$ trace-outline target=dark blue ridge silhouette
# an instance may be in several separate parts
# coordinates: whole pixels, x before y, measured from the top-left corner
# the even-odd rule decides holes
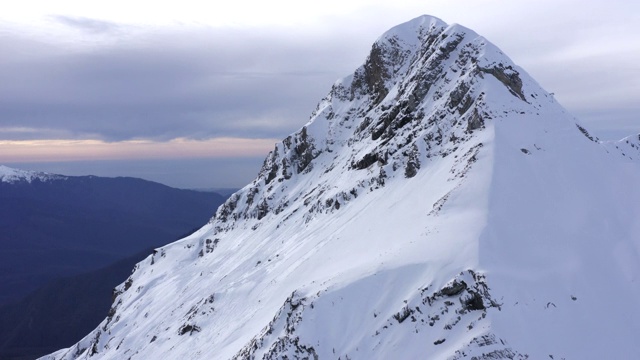
[[[119,261],[107,267],[84,274],[53,281],[31,293],[20,301],[0,307],[0,359],[7,360],[33,359],[72,345],[96,327],[105,317],[111,305],[111,296],[113,288],[124,281],[130,274],[135,264],[151,254],[152,248]]]
[[[175,189],[164,185],[136,178],[106,178],[91,176],[84,176],[44,181],[0,183],[0,359],[32,359],[73,344],[99,324],[111,307],[111,291],[128,277],[135,264],[150,254],[153,249],[183,237],[206,223],[226,197],[212,192]]]
[[[175,240],[189,230],[204,225],[224,199],[220,194],[177,189],[160,184],[136,178],[106,178],[90,176],[43,181],[4,183],[0,182],[0,305],[16,300],[49,281],[64,276],[69,276],[100,268],[145,249],[162,245]]]

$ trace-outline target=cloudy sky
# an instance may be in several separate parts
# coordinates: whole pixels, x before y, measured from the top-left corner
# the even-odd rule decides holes
[[[469,27],[489,39],[525,69],[600,138],[613,139],[640,132],[640,3],[628,0],[498,1],[327,0],[310,3],[298,1],[173,1],[121,0],[35,1],[25,0],[4,6],[0,15],[0,164],[72,175],[135,176],[187,188],[241,187],[255,176],[263,159],[275,142],[301,127],[335,80],[350,73],[364,61],[372,42],[388,28],[425,13]]]

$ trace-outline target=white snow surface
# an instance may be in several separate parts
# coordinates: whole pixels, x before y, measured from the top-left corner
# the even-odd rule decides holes
[[[636,134],[624,138],[618,141],[610,141],[602,142],[603,146],[609,151],[615,153],[619,153],[624,157],[631,161],[640,161],[640,134]]]
[[[110,314],[95,330],[73,346],[44,357],[48,359],[280,359],[285,358],[334,359],[606,359],[629,359],[640,353],[640,312],[636,310],[640,295],[640,166],[585,135],[575,120],[527,74],[491,43],[467,28],[424,15],[390,30],[377,40],[364,66],[335,84],[302,129],[276,145],[256,179],[231,197],[197,233],[157,250],[136,266],[131,276],[116,289]]]
[[[44,182],[46,181],[63,179],[67,177],[61,175],[51,174],[43,172],[37,172],[17,169],[11,168],[0,164],[0,182],[10,183],[25,182],[30,183],[36,180]]]

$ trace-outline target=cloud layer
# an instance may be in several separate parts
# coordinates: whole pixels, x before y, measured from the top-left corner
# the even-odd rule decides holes
[[[0,40],[0,50],[4,55],[0,60],[0,140],[27,140],[51,138],[94,139],[114,142],[138,139],[165,141],[177,138],[204,139],[220,137],[278,138],[292,132],[303,124],[319,99],[325,94],[336,79],[349,73],[362,62],[372,41],[389,26],[374,31],[374,21],[385,7],[363,7],[360,14],[325,20],[321,26],[296,27],[269,25],[232,27],[186,26],[147,27],[89,18],[56,14],[47,16],[50,26],[71,40],[40,37],[6,26]],[[510,15],[487,26],[488,12],[501,8],[496,3],[484,6],[472,5],[484,25],[467,24],[496,43],[527,69],[567,106],[589,121],[591,111],[600,119],[607,109],[629,109],[627,113],[616,112],[628,123],[639,108],[640,83],[637,64],[640,59],[640,48],[633,34],[624,31],[611,35],[618,20],[594,17],[566,18],[569,8],[558,5],[524,2],[517,5],[504,5],[501,10]],[[521,22],[524,12],[538,20]],[[469,17],[467,12],[457,11],[461,18]],[[580,3],[588,8],[591,3]]]
[[[59,49],[41,49],[39,56],[21,61],[4,58],[0,71],[0,135],[4,139],[30,139],[47,136],[52,131],[62,133],[71,138],[95,138],[108,141],[139,139],[167,140],[180,137],[199,139],[228,136],[258,138],[282,136],[303,124],[318,100],[323,96],[344,66],[335,66],[334,54],[346,49],[325,49],[299,40],[235,30],[216,30],[204,28],[173,33],[154,32],[134,41],[60,53]],[[29,132],[9,131],[16,128],[33,129]],[[84,26],[93,22],[74,20]]]
[[[640,131],[640,42],[640,3],[623,0],[599,1],[575,1],[525,0],[516,2],[460,0],[454,4],[447,0],[420,1],[414,0],[345,2],[329,0],[310,9],[295,2],[276,0],[270,3],[214,4],[204,1],[166,2],[126,2],[117,0],[107,3],[64,0],[57,2],[28,0],[0,14],[0,140],[5,144],[3,162],[43,161],[29,146],[39,142],[41,150],[48,144],[51,158],[66,159],[60,140],[75,141],[76,153],[103,159],[148,159],[131,144],[154,146],[158,155],[164,143],[169,149],[179,141],[196,156],[196,150],[218,138],[237,139],[225,156],[247,157],[241,150],[245,139],[262,146],[263,155],[252,153],[254,157],[264,156],[269,148],[265,144],[284,137],[301,127],[335,80],[350,73],[363,62],[373,41],[390,27],[424,13],[467,26],[496,44],[601,138],[615,139]],[[130,149],[128,153],[113,149]]]

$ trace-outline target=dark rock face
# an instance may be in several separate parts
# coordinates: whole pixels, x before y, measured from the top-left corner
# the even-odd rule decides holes
[[[199,326],[190,324],[185,324],[179,329],[178,334],[179,335],[183,335],[188,334],[190,335],[194,333],[194,332],[198,332],[201,330]]]
[[[468,122],[467,129],[468,132],[471,132],[484,126],[484,121],[481,116],[477,110],[474,110],[474,111],[471,117]]]
[[[454,296],[460,294],[460,293],[468,288],[466,283],[464,281],[460,281],[454,280],[452,283],[446,286],[440,290],[440,294],[447,296]]]
[[[505,67],[502,63],[495,66],[490,68],[478,68],[483,72],[492,75],[507,87],[513,95],[519,98],[524,101],[527,101],[522,91],[522,81],[519,76],[519,73],[510,66]]]
[[[576,125],[576,126],[581,133],[587,138],[591,141],[596,142],[598,142],[598,139],[594,138],[585,128],[577,124]]]
[[[360,170],[365,169],[374,164],[380,161],[384,163],[384,160],[379,154],[375,153],[367,153],[363,158],[356,162],[351,165],[353,169]]]
[[[441,289],[435,292],[431,295],[424,298],[423,303],[432,304],[440,299],[453,298],[457,298],[463,312],[482,310],[493,307],[500,308],[500,305],[491,297],[487,283],[484,275],[477,273],[471,270],[462,273]],[[471,285],[461,278],[466,278],[472,281]]]
[[[363,68],[363,71],[355,74],[351,90],[351,97],[353,98],[359,93],[361,94],[372,95],[374,105],[378,103],[387,95],[388,91],[385,85],[385,81],[389,78],[390,75],[387,70],[385,55],[386,55],[384,48],[377,44],[374,44],[372,48],[369,56]]]
[[[456,88],[455,90],[450,93],[449,98],[450,98],[448,106],[452,109],[457,109],[460,115],[464,114],[473,104],[473,98],[468,93],[470,89],[469,85],[465,82],[461,82]]]
[[[407,178],[411,178],[415,176],[419,167],[415,162],[411,161],[409,161],[406,166],[404,176]]]
[[[284,139],[281,143],[282,146],[276,146],[273,151],[269,153],[259,174],[259,178],[264,179],[265,184],[269,184],[273,180],[280,176],[280,181],[289,179],[292,175],[292,168],[298,173],[303,173],[311,170],[310,166],[313,159],[315,159],[321,152],[316,149],[313,139],[309,137],[305,126],[299,132]]]
[[[307,169],[311,163],[312,160],[320,154],[314,151],[315,147],[312,141],[309,137],[307,133],[307,128],[303,127],[301,131],[297,134],[297,139],[296,144],[294,148],[294,152],[295,156],[292,158],[292,162],[297,164],[297,172],[301,173]]]

